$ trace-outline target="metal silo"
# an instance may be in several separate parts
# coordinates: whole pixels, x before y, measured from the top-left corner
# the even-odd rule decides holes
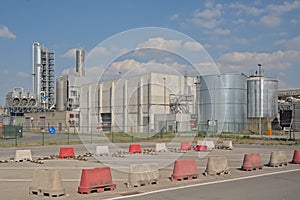
[[[200,100],[199,104],[200,108],[200,124],[205,124],[206,122],[208,126],[210,126],[209,122],[213,122],[212,125],[217,127],[213,129],[219,132],[239,132],[245,129],[247,113],[247,92],[246,77],[240,74],[223,74],[221,75],[209,75],[200,77]]]
[[[67,81],[66,77],[61,76],[61,77],[56,80],[56,110],[59,111],[66,111],[67,105]]]
[[[277,102],[278,96],[278,80],[268,78],[261,76],[252,76],[254,77],[250,77],[247,81],[247,89],[248,107],[247,105],[248,111],[248,118],[257,118],[261,117],[268,118],[273,118],[277,117],[278,111],[278,106]]]

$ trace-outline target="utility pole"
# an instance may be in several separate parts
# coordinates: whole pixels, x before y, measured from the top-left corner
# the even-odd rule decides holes
[[[261,64],[258,64],[259,71],[258,76],[259,74],[259,133],[261,139],[262,137],[262,84],[261,86],[262,82],[262,79]]]

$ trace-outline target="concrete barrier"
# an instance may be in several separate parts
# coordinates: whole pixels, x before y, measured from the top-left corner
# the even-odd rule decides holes
[[[96,146],[96,150],[95,155],[97,156],[101,156],[105,155],[108,156],[109,154],[109,150],[108,146]]]
[[[167,148],[165,143],[156,143],[155,148],[155,152],[167,152]]]
[[[209,157],[208,160],[206,169],[204,174],[207,175],[214,175],[229,174],[230,172],[228,165],[227,159],[226,157],[216,156],[214,157]]]
[[[27,161],[31,161],[32,159],[32,157],[31,150],[16,150],[15,153],[14,161],[17,162]]]
[[[135,187],[153,184],[157,184],[159,176],[158,168],[158,164],[156,163],[144,163],[142,164],[134,164],[130,165],[130,169],[128,181],[127,186]]]
[[[63,188],[63,184],[62,184],[60,171],[58,170],[39,169],[34,171],[32,182],[29,188],[29,193],[33,195],[41,195],[45,196],[54,197],[63,196],[65,193],[65,189]]]
[[[285,151],[275,151],[271,152],[269,164],[268,165],[272,167],[285,166],[287,166],[288,162],[287,157]]]
[[[198,140],[197,143],[197,145],[204,145],[208,147],[208,151],[209,150],[215,149],[215,146],[214,141],[210,141],[204,140],[205,141],[201,140]]]

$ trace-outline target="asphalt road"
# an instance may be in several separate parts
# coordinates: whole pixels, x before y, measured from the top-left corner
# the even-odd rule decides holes
[[[197,185],[180,188],[176,188],[152,192],[139,195],[135,195],[128,197],[114,198],[117,199],[124,199],[147,200],[153,199],[176,200],[187,200],[191,199],[206,200],[253,200],[257,199],[270,200],[300,200],[300,192],[299,188],[300,184],[300,170],[295,171],[289,171],[282,173],[272,173],[259,176],[245,177],[241,179],[232,179],[224,181],[217,181],[207,184],[197,184]]]
[[[101,156],[97,159],[93,157],[89,158],[87,162],[69,159],[61,159],[45,160],[43,165],[27,162],[16,162],[0,163],[0,187],[1,199],[17,200],[47,199],[43,196],[29,195],[28,190],[33,178],[33,172],[37,169],[57,169],[61,172],[63,184],[66,192],[65,196],[55,198],[58,199],[76,200],[83,199],[95,200],[102,199],[119,198],[136,199],[186,199],[202,199],[206,200],[215,199],[272,199],[283,199],[288,200],[297,198],[299,192],[300,180],[300,165],[294,164],[290,164],[284,167],[266,167],[262,170],[248,172],[240,170],[245,153],[260,153],[263,164],[269,163],[270,153],[275,150],[282,150],[286,152],[288,160],[291,160],[295,149],[299,149],[299,146],[277,145],[234,145],[234,150],[229,150],[215,149],[204,156],[198,152],[192,151],[184,153],[162,152],[157,155],[127,154],[125,158],[121,158],[109,156]],[[80,183],[81,173],[82,169],[99,167],[103,167],[106,164],[111,167],[113,181],[117,186],[116,190],[111,192],[95,193],[87,195],[78,194],[77,189]],[[139,187],[126,187],[125,183],[128,181],[128,174],[127,170],[130,164],[137,163],[147,163],[150,162],[156,162],[162,167],[159,171],[159,184]],[[88,147],[94,151],[97,144],[90,144],[85,146],[81,145],[72,145],[50,146],[25,147],[0,148],[0,160],[13,158],[16,150],[26,149],[30,149],[34,160],[41,156],[58,155],[60,147],[74,147],[75,155],[85,154]],[[171,182],[169,178],[173,170],[173,162],[177,159],[195,159],[200,175],[200,179],[189,181],[179,181]],[[205,176],[201,173],[205,170],[208,156],[223,156],[227,158],[230,169],[230,175],[218,176]],[[141,143],[141,148],[154,148],[155,143]],[[115,144],[127,152],[129,144]],[[112,153],[117,150],[116,146],[110,146],[110,152]],[[130,198],[129,194],[139,193],[145,196],[134,196]],[[174,144],[179,147],[180,143]]]

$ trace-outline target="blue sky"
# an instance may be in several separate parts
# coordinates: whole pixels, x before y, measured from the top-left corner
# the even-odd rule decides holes
[[[50,51],[54,51],[56,56],[56,77],[68,73],[75,65],[74,48],[84,48],[87,54],[91,51],[100,43],[115,34],[135,28],[148,27],[161,27],[178,31],[192,38],[202,45],[217,65],[222,73],[235,72],[249,74],[251,70],[255,70],[258,63],[262,64],[266,75],[276,77],[279,81],[279,88],[299,88],[300,60],[300,1],[269,1],[265,0],[243,1],[193,1],[171,0],[167,1],[115,0],[104,1],[92,0],[53,0],[49,1],[33,0],[0,0],[0,73],[1,77],[0,102],[3,106],[6,93],[10,91],[15,87],[23,87],[28,93],[31,89],[31,46],[33,42],[37,41],[46,46]],[[176,42],[163,38],[154,38],[148,42],[164,45]],[[102,48],[102,53],[106,53],[106,49]]]

